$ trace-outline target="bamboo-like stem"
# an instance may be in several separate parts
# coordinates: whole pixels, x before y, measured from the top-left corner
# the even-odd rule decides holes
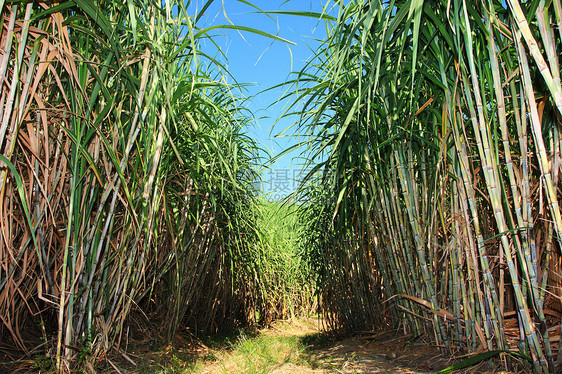
[[[14,4],[11,8],[10,17],[7,27],[7,33],[5,39],[5,43],[2,47],[4,52],[0,60],[0,82],[4,82],[10,59],[12,46],[13,45],[12,41],[14,37],[14,28],[15,22],[17,15],[18,6]],[[0,139],[4,139],[3,138],[7,129],[7,124],[6,126],[3,121],[0,130]],[[0,89],[0,96],[4,97],[4,84]],[[6,108],[2,104],[2,113],[4,113]]]
[[[424,245],[421,238],[421,229],[418,222],[415,217],[414,210],[415,203],[411,201],[412,197],[412,191],[408,187],[408,183],[405,177],[406,173],[402,156],[397,153],[395,153],[399,178],[402,186],[402,192],[405,197],[404,201],[410,224],[414,238],[414,242],[416,246],[416,251],[418,255],[418,260],[422,270],[426,294],[430,300],[433,310],[438,310],[438,306],[435,291],[428,267]],[[440,343],[444,343],[447,350],[449,349],[449,342],[443,337],[442,330],[437,314],[433,314],[434,328],[436,332],[437,338]]]
[[[556,107],[562,115],[562,87],[559,80],[556,82],[550,69],[555,69],[555,66],[549,67],[539,49],[538,44],[531,31],[527,20],[518,0],[509,0],[509,4],[519,31],[523,36],[530,51],[530,52],[554,99]]]

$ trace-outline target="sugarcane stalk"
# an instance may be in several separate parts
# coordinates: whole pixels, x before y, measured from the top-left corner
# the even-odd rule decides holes
[[[549,67],[539,49],[538,44],[532,33],[528,22],[518,0],[509,0],[508,2],[519,32],[521,33],[540,72],[543,77],[548,88],[554,99],[555,105],[560,113],[562,114],[562,87],[559,80],[557,82],[553,77],[551,70],[556,69],[556,66]]]
[[[433,310],[438,310],[439,308],[437,302],[434,286],[430,275],[425,252],[424,245],[421,238],[421,230],[418,221],[415,217],[414,212],[414,205],[413,201],[410,201],[412,194],[408,187],[408,183],[405,176],[406,174],[404,163],[402,156],[396,150],[395,155],[397,165],[398,173],[402,188],[402,192],[405,197],[404,201],[415,245],[419,263],[422,268],[422,272],[426,294],[430,300]],[[438,341],[445,344],[445,348],[449,351],[449,341],[442,335],[442,328],[436,313],[433,314],[434,327]]]

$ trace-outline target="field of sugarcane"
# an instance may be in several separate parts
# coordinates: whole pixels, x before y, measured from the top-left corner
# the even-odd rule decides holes
[[[562,96],[559,59],[562,48],[562,6],[560,0],[507,1],[446,0],[442,1],[364,1],[336,2],[339,16],[313,62],[292,82],[305,108],[299,115],[301,132],[309,134],[307,151],[313,168],[300,192],[309,262],[318,276],[320,305],[328,326],[354,332],[392,326],[412,335],[427,335],[446,352],[513,351],[536,372],[552,372],[562,367],[562,348],[560,344],[562,221],[560,211]]]
[[[193,334],[214,333],[234,327],[255,327],[315,309],[314,292],[327,329],[353,333],[391,328],[415,336],[427,336],[448,355],[495,351],[508,368],[516,362],[537,373],[562,369],[561,321],[562,313],[562,218],[559,206],[562,138],[562,90],[559,60],[562,48],[562,0],[374,0],[326,1],[324,18],[329,33],[306,67],[289,82],[287,115],[295,118],[310,170],[295,195],[296,204],[269,202],[259,196],[260,146],[245,131],[255,118],[245,108],[239,85],[229,84],[221,48],[210,54],[202,45],[214,45],[213,32],[222,28],[256,33],[284,43],[280,37],[245,27],[200,24],[211,0],[198,9],[189,1],[0,1],[2,31],[0,43],[0,350],[5,357],[45,357],[54,371],[66,372],[93,367],[124,347],[133,334],[149,327],[163,341],[169,341],[181,327]]]
[[[213,333],[236,326],[255,327],[311,307],[293,278],[287,287],[304,300],[292,306],[279,293],[290,279],[276,274],[286,270],[282,260],[273,261],[273,251],[259,225],[263,213],[256,188],[260,164],[257,144],[245,134],[245,126],[252,120],[235,85],[228,84],[221,54],[206,55],[200,45],[212,42],[212,28],[198,25],[211,0],[195,13],[189,1],[77,1],[49,2],[1,1],[0,109],[0,347],[4,358],[43,356],[52,370],[66,372],[97,365],[110,351],[122,348],[135,331],[155,331],[160,340],[170,340],[178,328],[187,327],[192,334]],[[281,38],[244,28],[275,40]]]

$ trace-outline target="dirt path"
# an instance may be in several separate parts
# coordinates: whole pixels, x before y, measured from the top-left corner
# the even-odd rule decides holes
[[[130,351],[131,357],[140,359],[141,364],[125,371],[132,373],[160,373],[173,374],[194,373],[199,374],[222,373],[226,374],[243,373],[283,374],[288,373],[418,373],[433,373],[451,365],[451,361],[442,356],[438,348],[429,345],[420,337],[402,336],[393,331],[367,334],[358,337],[343,339],[334,339],[321,332],[318,320],[309,318],[282,322],[278,322],[271,327],[252,335],[241,333],[237,336],[220,341],[210,341],[205,344],[177,336],[171,344],[157,351]],[[502,373],[501,368],[494,369],[484,362],[463,371],[463,373]]]
[[[330,342],[322,335],[317,321],[295,321],[275,326],[263,333],[270,334],[276,334],[280,336],[299,336],[306,345],[307,360],[299,365],[290,362],[281,364],[270,371],[270,373],[396,373],[419,373],[419,368],[413,368],[411,360],[413,356],[405,357],[399,353],[405,351],[399,339],[391,338],[390,341],[374,340],[367,337],[352,338]],[[440,356],[439,352],[417,352],[426,355],[429,353]],[[427,367],[425,371],[432,371],[433,368]],[[385,334],[380,334],[379,338]]]
[[[177,333],[172,342],[162,347],[153,346],[150,338],[132,340],[128,350],[107,358],[107,365],[99,370],[91,370],[92,373],[138,373],[183,374],[187,373],[204,374],[216,373],[233,374],[275,374],[298,373],[309,374],[332,373],[433,373],[451,365],[450,361],[441,355],[440,351],[419,337],[401,336],[392,331],[367,334],[362,336],[344,339],[334,339],[321,331],[318,321],[314,319],[300,319],[287,322],[278,322],[271,327],[256,334],[240,333],[236,336],[219,338],[215,337],[205,343],[194,338],[188,333]],[[507,373],[499,367],[492,368],[488,362],[483,362],[462,371],[463,374],[487,373]],[[21,370],[11,370],[5,372],[32,373],[39,372],[25,370],[22,365]],[[0,365],[0,373],[4,372]]]
[[[310,355],[309,362],[321,368],[313,369],[304,365],[297,366],[291,363],[283,365],[270,372],[275,373],[415,373],[431,372],[441,369],[447,365],[438,350],[424,344],[412,345],[407,338],[398,338],[392,333],[373,335],[346,339],[330,342],[314,341],[323,335],[317,328],[312,331],[294,332],[303,337],[304,341],[311,342],[306,352]]]
[[[397,337],[394,332],[381,333],[334,341],[321,332],[316,320],[309,319],[287,322],[279,322],[271,328],[263,331],[253,341],[264,340],[267,347],[261,347],[259,343],[245,342],[245,348],[235,347],[230,351],[214,352],[213,359],[194,369],[194,373],[272,373],[276,374],[293,373],[426,373],[438,371],[450,365],[437,348],[429,346],[420,340],[415,341],[410,337]],[[259,364],[263,356],[268,356],[267,348],[274,350],[270,362]],[[481,365],[474,373],[485,373],[487,369]]]

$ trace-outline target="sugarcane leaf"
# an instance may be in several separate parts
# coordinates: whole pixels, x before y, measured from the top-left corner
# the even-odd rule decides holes
[[[46,9],[43,10],[31,17],[30,21],[33,22],[38,19],[40,19],[50,14],[63,11],[74,6],[73,2],[67,1],[69,2],[63,2],[63,3],[51,6]]]
[[[286,39],[270,33],[257,29],[249,27],[236,25],[216,25],[212,26],[199,30],[195,35],[196,39],[201,37],[207,34],[211,31],[217,29],[231,29],[235,30],[248,32],[263,36],[275,40],[294,45],[296,45],[296,43]]]
[[[332,21],[336,21],[337,19],[336,18],[325,13],[312,12],[308,11],[264,11],[268,14],[276,14],[294,16],[307,17],[327,20]]]
[[[526,360],[532,363],[532,359],[526,355],[522,354],[518,352],[503,350],[495,350],[493,351],[488,351],[477,354],[466,359],[460,362],[434,373],[435,374],[444,374],[453,372],[459,370],[464,369],[501,354],[505,354],[517,356]]]
[[[194,23],[197,23],[199,20],[204,14],[204,13],[214,1],[215,0],[208,0],[201,9],[198,13],[195,19]]]
[[[90,17],[95,21],[102,30],[102,32],[106,35],[107,39],[111,45],[115,54],[118,55],[119,51],[113,29],[110,20],[101,12],[99,7],[94,1],[90,0],[71,0]]]
[[[41,255],[39,249],[38,243],[35,234],[35,228],[32,222],[28,206],[26,200],[25,195],[25,191],[23,183],[21,178],[15,167],[4,155],[0,154],[0,159],[11,171],[16,183],[18,193],[27,222],[29,226],[31,235],[37,254],[39,260],[41,261]]]
[[[130,29],[131,27],[134,42],[136,43],[138,38],[137,33],[137,22],[136,11],[135,6],[133,0],[127,0],[127,4],[129,11],[129,18],[131,25]]]

